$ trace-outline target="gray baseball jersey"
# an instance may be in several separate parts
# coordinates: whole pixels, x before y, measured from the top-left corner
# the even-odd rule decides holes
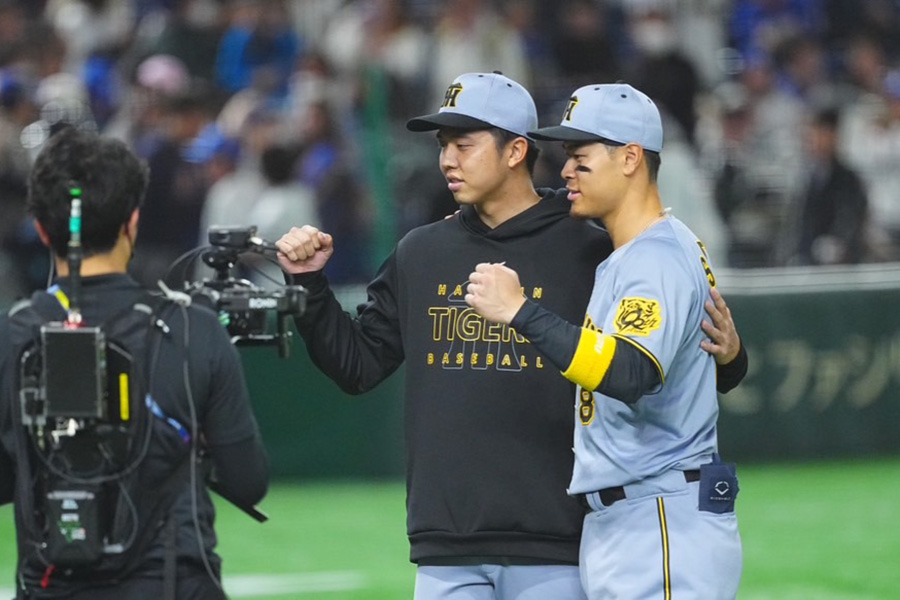
[[[700,326],[710,286],[715,284],[704,246],[682,222],[669,215],[611,254],[596,270],[595,282],[585,321],[586,326],[616,337],[617,344],[631,343],[647,355],[660,371],[661,386],[632,405],[578,387],[576,396],[575,461],[570,494],[584,493],[627,484],[671,470],[690,470],[710,461],[717,445],[716,433],[717,405],[715,360],[699,346],[705,335]]]

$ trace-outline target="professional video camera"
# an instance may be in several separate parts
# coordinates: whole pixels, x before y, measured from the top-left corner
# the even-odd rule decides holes
[[[190,252],[193,257],[199,254],[204,263],[215,271],[214,278],[188,284],[186,291],[195,299],[206,302],[219,313],[222,322],[232,336],[232,342],[238,345],[277,345],[280,357],[288,357],[292,333],[288,328],[290,317],[302,315],[305,310],[307,292],[302,286],[288,285],[275,289],[263,289],[248,280],[234,277],[232,271],[245,253],[271,253],[277,250],[273,244],[257,237],[255,226],[243,227],[211,227],[208,231],[209,246]],[[274,311],[276,317],[276,334],[268,333],[268,315]]]
[[[186,443],[195,444],[196,423],[182,424],[165,415],[151,396],[149,383],[142,374],[152,352],[143,331],[166,330],[153,307],[159,299],[149,294],[127,311],[92,326],[83,323],[81,313],[81,190],[73,184],[68,255],[71,293],[50,315],[30,304],[21,308],[12,321],[12,338],[18,361],[18,401],[14,407],[34,463],[22,464],[23,471],[35,473],[35,514],[44,515],[33,531],[42,532],[39,541],[44,558],[57,566],[118,568],[130,549],[140,547],[134,542],[149,529],[138,517],[137,504],[160,506],[174,495],[175,476],[153,490],[141,490],[136,476],[155,436],[176,434]],[[228,228],[216,227],[208,231],[210,245],[185,254],[171,266],[199,257],[216,272],[213,278],[184,284],[184,291],[174,291],[162,284],[168,300],[187,304],[196,301],[217,311],[234,344],[277,345],[282,358],[288,355],[291,337],[288,319],[304,314],[307,291],[299,285],[267,290],[230,274],[245,252],[274,253],[275,246],[257,237],[255,227]],[[261,522],[268,518],[255,507],[242,505],[210,478],[205,485]],[[268,320],[273,312],[277,320],[277,332],[268,333]],[[66,319],[58,320],[62,310]]]

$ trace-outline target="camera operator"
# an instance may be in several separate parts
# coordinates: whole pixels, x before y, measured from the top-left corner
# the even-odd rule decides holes
[[[238,506],[251,506],[265,495],[268,483],[268,464],[251,406],[239,356],[214,313],[206,308],[166,300],[157,303],[144,335],[156,342],[155,352],[149,340],[143,390],[147,390],[148,421],[174,434],[162,445],[159,437],[148,436],[147,451],[137,471],[138,487],[129,499],[135,506],[135,521],[151,529],[138,558],[113,577],[96,575],[91,566],[82,569],[60,568],[48,563],[41,544],[32,537],[36,495],[29,497],[31,485],[22,475],[22,443],[18,433],[16,387],[18,358],[12,341],[13,309],[0,320],[0,503],[14,502],[18,547],[17,598],[132,599],[225,599],[220,580],[221,559],[215,554],[214,509],[206,486],[211,476],[222,493]],[[42,242],[52,251],[59,276],[50,290],[35,292],[29,300],[34,310],[56,303],[72,313],[68,300],[80,297],[80,313],[85,325],[101,325],[151,296],[126,273],[138,230],[140,208],[146,190],[148,170],[121,142],[69,128],[54,135],[39,154],[30,176],[28,204]],[[80,277],[70,277],[68,254],[74,186],[82,203]],[[151,487],[172,480],[171,499],[161,516],[141,514],[142,500],[157,493]],[[152,337],[150,323],[157,325]]]

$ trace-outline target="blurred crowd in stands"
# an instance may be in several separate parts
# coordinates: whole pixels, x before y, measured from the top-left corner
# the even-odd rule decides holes
[[[62,125],[88,128],[126,140],[150,164],[151,176],[133,267],[137,278],[152,285],[176,257],[204,242],[207,227],[214,224],[256,224],[262,237],[274,241],[292,224],[313,223],[335,235],[337,252],[327,269],[334,284],[367,281],[396,240],[412,227],[449,215],[456,208],[437,167],[438,147],[433,136],[406,132],[405,120],[439,108],[447,85],[461,72],[497,70],[524,84],[534,95],[543,125],[557,123],[571,90],[588,83],[626,80],[654,98],[664,114],[666,137],[660,180],[663,201],[705,241],[718,265],[741,268],[890,261],[900,259],[900,0],[214,0],[0,0],[0,299],[9,300],[46,283],[49,262],[24,211],[28,167],[45,140]],[[536,184],[560,187],[561,148],[544,144]]]

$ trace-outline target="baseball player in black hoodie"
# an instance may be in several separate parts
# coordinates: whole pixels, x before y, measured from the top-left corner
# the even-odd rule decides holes
[[[413,131],[438,130],[441,169],[461,210],[452,218],[413,229],[398,244],[367,288],[368,297],[355,318],[342,311],[321,271],[335,249],[331,236],[310,226],[294,227],[278,241],[280,263],[293,281],[309,288],[307,312],[295,321],[315,365],[352,395],[370,390],[405,362],[405,422],[410,560],[418,565],[415,599],[534,600],[584,598],[578,574],[578,548],[585,509],[565,492],[573,463],[572,386],[525,339],[507,326],[491,325],[465,305],[466,281],[474,263],[503,261],[520,274],[524,295],[574,323],[580,323],[593,285],[595,267],[612,251],[607,233],[590,222],[571,219],[565,191],[534,189],[531,174],[538,151],[526,132],[537,127],[536,109],[528,92],[517,83],[497,73],[472,73],[459,76],[449,87],[439,113],[411,120],[406,126]],[[719,362],[719,390],[724,392],[738,384],[746,372],[747,360],[724,301],[717,295],[707,304],[712,318],[707,346]]]

